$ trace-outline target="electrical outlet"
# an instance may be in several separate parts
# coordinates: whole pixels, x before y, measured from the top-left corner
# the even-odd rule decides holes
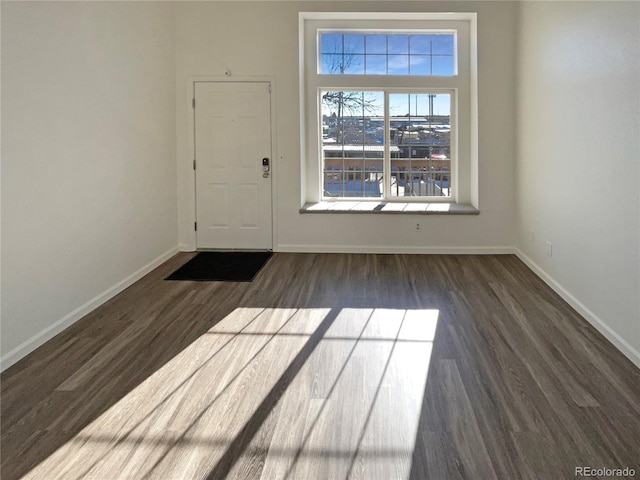
[[[421,224],[419,221],[415,226],[415,230],[416,232],[420,232],[421,230]]]
[[[547,241],[546,244],[546,252],[547,256],[552,257],[552,252],[553,254],[552,247],[552,243],[549,241]]]

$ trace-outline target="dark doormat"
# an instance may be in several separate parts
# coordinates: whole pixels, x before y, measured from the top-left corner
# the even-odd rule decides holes
[[[250,282],[265,264],[271,256],[273,252],[201,252],[169,276],[165,280],[211,281]]]

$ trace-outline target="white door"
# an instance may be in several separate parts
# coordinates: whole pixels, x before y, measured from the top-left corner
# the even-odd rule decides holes
[[[195,82],[196,225],[196,244],[198,249],[272,249],[271,141],[270,84],[265,82]],[[269,171],[265,172],[262,165],[269,162]]]

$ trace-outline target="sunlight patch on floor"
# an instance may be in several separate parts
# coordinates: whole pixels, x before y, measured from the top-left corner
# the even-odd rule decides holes
[[[161,474],[166,478],[206,478],[228,456],[231,448],[239,450],[228,472],[233,476],[267,454],[261,478],[408,478],[439,313],[429,309],[309,308],[238,308],[131,391],[24,477],[29,478],[57,478],[74,479],[97,478],[138,478]],[[243,439],[247,431],[253,432],[251,438]]]

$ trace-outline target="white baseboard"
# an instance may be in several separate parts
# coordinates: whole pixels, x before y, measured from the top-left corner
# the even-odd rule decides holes
[[[304,253],[352,253],[375,254],[514,254],[514,248],[510,246],[468,247],[434,246],[391,246],[339,245],[303,245],[281,244],[273,248],[275,252]]]
[[[613,330],[600,318],[567,290],[531,259],[519,249],[515,247],[515,254],[521,260],[537,275],[595,328],[608,340],[638,367],[640,368],[640,353],[636,350],[618,334]]]
[[[178,248],[174,247],[150,262],[118,283],[74,310],[45,329],[30,338],[0,358],[0,371],[3,371],[27,355],[65,329],[137,281],[170,258],[178,252]]]

